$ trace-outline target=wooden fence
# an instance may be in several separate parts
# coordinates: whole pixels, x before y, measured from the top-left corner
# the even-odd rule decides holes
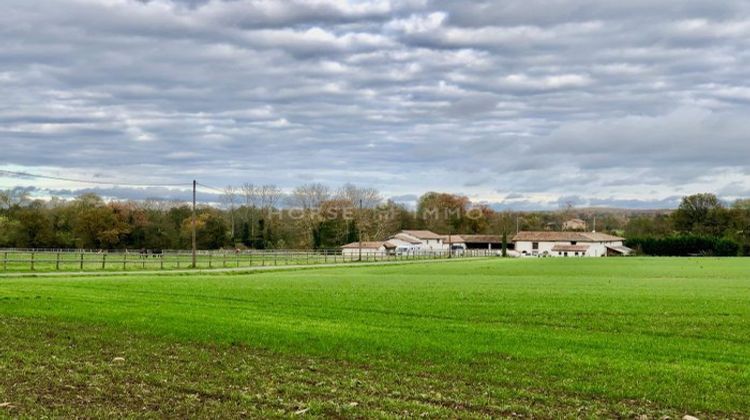
[[[0,251],[0,267],[4,272],[53,271],[95,271],[164,270],[192,268],[192,254],[188,251],[166,251],[159,253],[148,253],[117,251],[88,251],[14,249]],[[467,250],[449,255],[447,251],[421,251],[402,253],[362,252],[361,259],[358,252],[343,253],[339,250],[273,250],[219,251],[198,251],[196,258],[196,268],[210,269],[217,268],[234,268],[264,266],[302,265],[386,261],[419,260],[474,257],[495,255],[497,251],[485,250]]]

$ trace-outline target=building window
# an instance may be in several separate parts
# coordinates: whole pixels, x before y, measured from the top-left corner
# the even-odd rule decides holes
[[[571,245],[577,245],[577,241],[571,241]]]
[[[537,242],[533,242],[532,245],[532,249],[534,250],[538,250],[539,248],[539,243]]]

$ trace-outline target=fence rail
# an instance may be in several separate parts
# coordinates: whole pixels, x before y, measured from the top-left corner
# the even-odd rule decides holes
[[[94,271],[163,270],[184,269],[192,267],[192,256],[190,251],[163,251],[159,253],[147,253],[127,251],[45,250],[13,249],[0,250],[0,269],[5,272]],[[467,250],[450,254],[446,251],[417,251],[405,253],[362,252],[360,259],[359,252],[343,252],[339,250],[274,250],[212,251],[204,250],[197,253],[196,268],[235,268],[265,266],[328,264],[363,262],[437,259],[442,258],[460,258],[496,255],[496,250]]]

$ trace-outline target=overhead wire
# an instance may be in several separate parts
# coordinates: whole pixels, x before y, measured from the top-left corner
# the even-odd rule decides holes
[[[89,184],[117,186],[142,187],[188,187],[192,185],[192,183],[175,183],[173,184],[139,183],[112,181],[90,180],[78,179],[65,177],[33,174],[27,172],[23,172],[4,170],[0,170],[0,176],[31,178],[54,180]]]
[[[199,182],[197,182],[197,185],[223,194],[224,192],[225,194],[225,190],[207,185]]]

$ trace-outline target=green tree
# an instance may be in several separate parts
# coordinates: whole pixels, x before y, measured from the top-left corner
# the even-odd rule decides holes
[[[55,237],[51,221],[44,210],[41,204],[20,208],[14,213],[15,222],[13,225],[15,229],[12,234],[13,242],[16,247],[29,248],[44,248],[54,246],[54,239]]]
[[[702,193],[684,197],[678,209],[673,213],[672,218],[674,224],[675,230],[685,233],[692,233],[707,234],[717,236],[722,235],[728,226],[729,219],[725,207],[716,195],[708,193]]]
[[[196,244],[199,249],[218,249],[228,245],[230,241],[229,230],[226,219],[220,212],[212,209],[204,209],[196,216]],[[191,242],[192,234],[192,217],[188,217],[183,222],[182,235],[186,242]]]

